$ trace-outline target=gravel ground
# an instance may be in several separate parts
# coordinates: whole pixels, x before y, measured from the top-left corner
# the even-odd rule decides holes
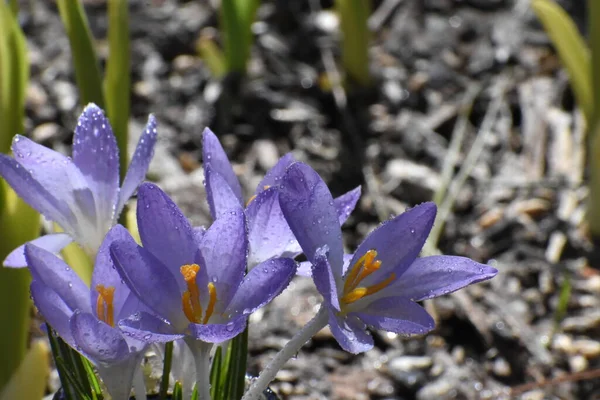
[[[439,238],[429,250],[461,255],[494,265],[501,272],[490,283],[478,284],[456,294],[425,302],[425,306],[435,318],[438,327],[426,337],[403,337],[373,331],[377,347],[365,354],[354,356],[341,351],[328,330],[321,331],[280,373],[272,387],[284,399],[552,399],[600,399],[600,276],[584,222],[585,136],[564,71],[526,0],[386,0],[373,2],[371,64],[374,82],[372,89],[334,86],[333,92],[323,87],[324,78],[338,73],[340,34],[330,1],[263,1],[253,28],[255,40],[247,78],[215,81],[193,50],[199,35],[216,35],[217,13],[208,1],[131,0],[133,68],[131,133],[139,133],[150,111],[158,117],[161,138],[149,176],[169,192],[197,225],[210,222],[202,181],[200,134],[207,125],[219,135],[248,193],[279,157],[289,151],[321,172],[336,196],[361,184],[364,195],[345,227],[346,242],[351,249],[382,220],[401,213],[406,207],[433,199],[437,189],[446,185],[454,203],[440,208]],[[68,147],[79,109],[68,43],[53,2],[23,4],[22,21],[28,40],[32,79],[28,94],[26,135],[59,149]],[[256,373],[287,340],[312,317],[320,301],[310,280],[298,278],[272,305],[252,317],[249,372]],[[106,57],[106,4],[103,0],[85,2],[102,63]],[[557,318],[560,289],[569,278],[573,289],[564,318]],[[584,1],[560,1],[583,27]]]

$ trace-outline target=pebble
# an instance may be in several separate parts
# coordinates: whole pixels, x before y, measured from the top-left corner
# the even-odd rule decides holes
[[[587,359],[599,357],[600,353],[600,342],[594,340],[588,339],[577,339],[572,342],[572,348],[573,352],[583,356],[587,358]]]
[[[253,145],[254,151],[256,155],[258,163],[263,170],[267,171],[271,168],[276,164],[280,157],[278,152],[277,147],[273,142],[269,140],[260,139],[255,141]]]
[[[584,356],[580,355],[574,355],[576,356],[569,357],[568,362],[571,372],[575,373],[584,371],[588,369],[589,364],[587,360]]]
[[[504,377],[508,377],[512,373],[510,365],[504,358],[499,357],[495,360],[494,361],[492,369],[494,374],[497,376]]]
[[[61,129],[60,126],[54,123],[49,122],[41,124],[34,128],[31,134],[32,139],[37,142],[40,143],[56,139]]]
[[[422,387],[416,394],[416,398],[419,400],[432,400],[437,399],[448,398],[450,394],[455,388],[455,381],[443,377],[439,379]]]
[[[401,356],[392,359],[388,363],[388,369],[395,371],[411,371],[429,368],[432,364],[432,359],[428,356]]]

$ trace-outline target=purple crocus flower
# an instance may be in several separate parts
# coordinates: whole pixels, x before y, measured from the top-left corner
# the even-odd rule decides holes
[[[281,179],[287,167],[296,161],[289,152],[281,158],[278,162],[264,177],[246,206],[244,211],[247,219],[249,248],[248,265],[250,269],[268,259],[279,257],[294,257],[301,253],[301,249],[281,212],[278,197],[278,187]],[[206,128],[203,133],[203,158],[205,173],[205,183],[209,207],[212,216],[215,220],[232,209],[243,208],[244,204],[241,186],[228,159],[226,154],[217,137],[210,129]],[[360,196],[360,186],[333,200],[340,225],[344,223],[354,208]],[[298,273],[304,275],[309,275],[310,269],[299,268]]]
[[[153,313],[140,312],[130,319],[121,321],[121,328],[130,334],[148,342],[166,342],[182,338],[193,339],[208,343],[219,343],[230,339],[244,330],[249,314],[268,303],[286,287],[296,272],[295,262],[288,258],[278,258],[263,262],[246,275],[246,257],[248,244],[244,214],[240,206],[222,215],[205,231],[193,229],[188,220],[170,198],[154,184],[144,183],[138,188],[137,219],[142,246],[137,245],[131,236],[111,244],[111,253],[117,269],[128,286]]]
[[[425,203],[415,207],[381,225],[364,240],[353,255],[344,255],[341,232],[331,194],[325,183],[313,169],[303,163],[295,163],[289,167],[279,188],[281,208],[304,253],[312,264],[313,279],[317,288],[324,298],[324,306],[328,308],[330,329],[338,342],[344,350],[354,353],[366,351],[373,346],[373,340],[366,330],[366,326],[402,334],[422,334],[434,329],[434,320],[417,302],[452,292],[473,283],[489,279],[497,274],[497,270],[464,257],[448,256],[434,256],[417,258],[435,220],[436,208],[435,203]]]
[[[157,134],[155,117],[151,116],[138,144],[121,188],[119,188],[119,152],[115,136],[107,119],[100,108],[90,103],[79,117],[73,141],[73,159],[38,144],[20,135],[15,136],[12,146],[14,158],[0,154],[0,174],[25,202],[49,219],[60,225],[64,232],[44,236],[29,242],[54,253],[58,252],[73,240],[77,241],[90,255],[94,256],[107,232],[116,222],[125,204],[145,177],[152,156]],[[6,267],[25,267],[24,245],[12,251],[4,261]]]
[[[33,278],[30,288],[32,297],[36,306],[44,318],[65,342],[87,357],[97,368],[109,391],[114,399],[129,399],[134,373],[139,365],[146,345],[143,341],[124,335],[116,325],[119,320],[125,318],[140,309],[140,303],[121,280],[112,262],[109,252],[109,246],[112,241],[122,239],[127,235],[126,230],[120,226],[115,226],[107,235],[98,252],[92,277],[91,288],[87,286],[69,266],[54,254],[32,244],[25,244],[25,257]]]

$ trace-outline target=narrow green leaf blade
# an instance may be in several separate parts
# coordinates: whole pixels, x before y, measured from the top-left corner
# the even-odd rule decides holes
[[[77,84],[80,91],[80,104],[85,105],[91,102],[96,103],[99,107],[104,108],[104,99],[100,67],[95,52],[93,39],[85,13],[81,2],[73,0],[57,0],[59,11],[69,40],[75,68],[75,72]]]
[[[107,114],[116,137],[120,153],[120,169],[121,179],[124,178],[128,165],[128,123],[130,112],[130,43],[128,0],[108,0],[108,6],[109,28],[108,33],[109,55],[106,67],[105,87]]]
[[[15,16],[7,3],[0,2],[0,152],[6,153],[10,152],[10,145],[14,135],[23,132],[23,126],[25,106],[26,89],[29,77],[29,65],[27,57],[26,41]]]
[[[578,103],[589,124],[593,121],[594,108],[592,90],[592,81],[590,53],[576,26],[564,10],[552,0],[532,0],[532,7],[556,48],[557,52],[569,75],[572,87]]]
[[[589,39],[591,54],[591,74],[594,110],[592,118],[589,124],[595,131],[599,124],[600,126],[600,2],[597,0],[588,0],[588,15]]]

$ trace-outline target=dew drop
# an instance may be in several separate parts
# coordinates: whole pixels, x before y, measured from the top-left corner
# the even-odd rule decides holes
[[[147,334],[143,336],[143,339],[148,340],[153,336],[151,334]]]
[[[226,324],[226,329],[228,332],[232,332],[234,328],[234,326],[233,322],[230,322]]]

